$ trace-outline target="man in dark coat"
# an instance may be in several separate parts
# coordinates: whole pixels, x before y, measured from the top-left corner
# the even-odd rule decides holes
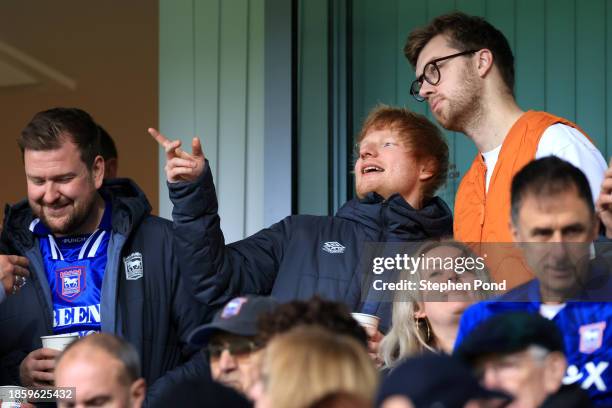
[[[2,249],[4,261],[18,260],[16,254],[29,260],[29,277],[13,289],[0,306],[0,380],[5,383],[27,386],[47,385],[53,382],[56,350],[41,347],[41,336],[76,333],[82,336],[96,332],[108,332],[124,338],[134,345],[142,362],[142,373],[149,387],[145,405],[156,406],[155,401],[172,392],[172,387],[180,382],[209,376],[203,358],[187,347],[187,335],[201,323],[204,312],[187,291],[172,251],[172,227],[170,222],[151,215],[151,208],[144,194],[128,179],[116,179],[103,185],[104,161],[99,154],[99,134],[95,123],[87,113],[78,109],[57,108],[38,113],[23,131],[19,143],[23,154],[27,185],[28,199],[7,208],[2,236]]]
[[[390,307],[364,299],[361,283],[364,276],[359,266],[365,243],[420,241],[450,235],[452,231],[452,215],[446,204],[433,194],[445,182],[448,169],[448,148],[439,130],[424,117],[404,109],[382,106],[375,109],[366,120],[359,138],[359,157],[355,164],[356,190],[359,197],[346,203],[335,216],[293,215],[241,241],[225,245],[217,209],[217,200],[211,172],[198,139],[193,138],[191,155],[180,148],[180,141],[170,141],[154,129],[148,130],[167,153],[166,169],[173,209],[176,249],[181,271],[189,277],[195,295],[202,303],[219,307],[235,296],[246,294],[271,295],[281,302],[296,299],[307,299],[316,293],[328,299],[344,302],[354,311],[376,314],[383,318],[383,329],[388,324]]]

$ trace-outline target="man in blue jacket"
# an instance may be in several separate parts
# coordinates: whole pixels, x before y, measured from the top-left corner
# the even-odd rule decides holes
[[[383,106],[374,110],[366,120],[359,138],[359,156],[355,165],[356,189],[359,198],[347,202],[335,216],[293,215],[241,241],[225,245],[217,209],[217,199],[210,168],[205,160],[198,138],[193,140],[191,154],[181,150],[179,141],[170,141],[153,129],[148,130],[167,153],[166,170],[171,198],[174,205],[173,214],[176,248],[181,270],[188,275],[196,297],[205,304],[220,307],[233,297],[246,294],[271,295],[281,302],[309,298],[316,294],[328,299],[344,302],[351,310],[380,315],[383,331],[390,321],[390,305],[365,301],[361,285],[363,274],[359,264],[366,243],[422,241],[452,234],[452,216],[448,206],[434,193],[445,181],[448,168],[448,148],[438,129],[424,117],[404,109]]]
[[[612,361],[612,302],[612,287],[610,277],[611,264],[605,256],[593,259],[591,252],[591,243],[597,236],[599,224],[594,208],[589,184],[583,173],[571,164],[556,157],[551,156],[531,162],[515,175],[511,188],[512,228],[514,240],[522,250],[525,258],[536,278],[494,300],[476,304],[467,309],[462,317],[455,347],[460,348],[466,336],[482,322],[494,314],[516,311],[538,313],[556,323],[563,335],[568,366],[563,384],[579,383],[588,393],[594,403],[608,406],[612,404],[612,370],[609,366]]]
[[[22,132],[19,142],[23,154],[28,199],[7,208],[2,235],[3,252],[28,258],[30,272],[24,285],[0,304],[0,376],[4,383],[32,386],[46,385],[53,382],[56,350],[41,347],[40,336],[73,333],[83,336],[95,332],[107,332],[123,337],[136,347],[142,362],[143,376],[150,385],[145,404],[156,407],[155,400],[171,393],[174,384],[201,376],[209,377],[203,359],[187,347],[187,335],[202,322],[203,310],[187,292],[172,250],[172,227],[170,222],[151,215],[151,208],[145,196],[135,184],[126,179],[117,179],[103,185],[104,161],[99,154],[99,134],[96,124],[86,112],[78,109],[57,108],[37,113]]]

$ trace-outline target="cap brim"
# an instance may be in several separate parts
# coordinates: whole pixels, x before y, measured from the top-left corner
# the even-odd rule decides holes
[[[217,323],[211,323],[203,325],[197,328],[188,336],[187,340],[189,344],[200,347],[206,345],[209,341],[212,335],[218,332],[225,332],[236,335],[243,336],[253,336],[256,334],[243,326],[241,327],[236,327],[230,323],[226,324],[221,324],[225,322],[221,322]]]
[[[197,346],[202,346],[207,343],[211,335],[218,330],[214,325],[209,324],[207,325],[201,326],[195,329],[188,337],[188,343]]]

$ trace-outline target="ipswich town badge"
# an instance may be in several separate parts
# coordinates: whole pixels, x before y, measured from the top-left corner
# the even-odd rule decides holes
[[[128,256],[123,259],[125,268],[126,280],[137,280],[143,277],[143,263],[142,254],[138,252],[134,252]]]
[[[76,298],[85,290],[86,282],[86,268],[83,266],[72,266],[70,267],[60,268],[55,271],[57,284],[56,286],[58,295],[63,299],[70,302]]]
[[[604,331],[606,327],[606,321],[601,321],[603,322],[594,323],[580,326],[579,331],[580,337],[579,352],[589,354],[599,349],[602,345],[604,335]]]

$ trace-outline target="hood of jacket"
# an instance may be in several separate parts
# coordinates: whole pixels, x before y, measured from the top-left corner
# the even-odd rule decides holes
[[[114,232],[128,235],[151,211],[150,203],[140,188],[130,179],[114,179],[105,181],[99,191],[105,199],[112,203],[112,227]],[[16,243],[25,248],[30,248],[33,244],[34,240],[29,228],[31,222],[35,217],[26,199],[14,205],[6,205],[5,210],[4,226],[2,232],[2,242]]]
[[[375,193],[369,193],[364,198],[350,200],[339,209],[336,216],[356,222],[363,225],[378,237],[378,241],[387,241],[391,242],[425,240],[433,238],[447,237],[452,236],[453,225],[452,212],[446,203],[438,197],[433,197],[419,210],[415,209],[398,194],[394,194],[387,200]]]

